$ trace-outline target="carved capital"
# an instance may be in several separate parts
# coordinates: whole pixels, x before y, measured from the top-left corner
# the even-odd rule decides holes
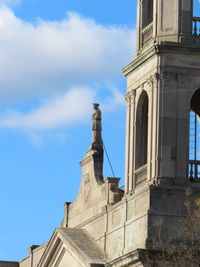
[[[153,82],[157,82],[160,78],[160,74],[158,73],[154,73],[156,74],[152,75]]]
[[[128,92],[125,96],[124,98],[128,106],[130,103],[130,92]]]
[[[149,90],[148,91],[154,90],[153,89],[156,84],[157,86],[157,82],[160,78],[160,75],[157,73],[154,74],[147,79],[146,81],[149,87]]]
[[[177,74],[174,72],[167,71],[163,71],[161,75],[161,78],[164,83],[164,87],[171,89],[174,88],[174,85],[177,81]]]
[[[163,71],[161,75],[161,79],[168,81],[175,81],[176,79],[177,74],[173,72]]]
[[[134,103],[135,101],[136,94],[136,90],[132,89],[130,93],[131,103]]]
[[[151,77],[147,79],[146,82],[148,86],[152,89],[153,84],[152,77]]]
[[[126,101],[128,105],[132,104],[135,98],[136,92],[134,89],[130,91],[125,95],[125,101]]]

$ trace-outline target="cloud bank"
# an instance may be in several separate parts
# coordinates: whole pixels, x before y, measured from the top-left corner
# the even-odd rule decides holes
[[[80,85],[116,79],[119,74],[120,69],[130,60],[130,56],[133,52],[133,31],[115,26],[105,26],[97,24],[94,20],[82,18],[78,14],[70,13],[61,21],[48,21],[38,20],[35,24],[31,24],[16,17],[12,11],[5,7],[0,8],[0,60],[2,64],[0,66],[0,100],[5,101],[11,99],[13,100],[24,97],[31,97],[45,94],[63,92],[67,88],[76,85]]]
[[[25,129],[50,129],[59,127],[69,123],[79,122],[85,120],[85,115],[90,113],[90,105],[93,101],[93,96],[91,90],[84,88],[80,88],[76,89],[73,89],[61,96],[44,102],[41,106],[33,110],[26,114],[12,111],[8,112],[5,114],[1,114],[0,127],[18,128]]]
[[[9,111],[0,113],[0,127],[8,128],[35,129],[51,129],[66,125],[73,121],[80,122],[83,118],[89,114],[89,109],[97,93],[96,88],[104,87],[108,84],[117,84],[120,79],[120,69],[130,60],[133,53],[134,31],[125,27],[100,25],[93,20],[82,17],[75,13],[67,13],[65,18],[60,21],[46,21],[39,19],[33,23],[26,22],[15,16],[12,10],[7,7],[3,6],[0,9],[0,78],[0,104],[4,106],[8,103],[18,104],[35,99],[46,99],[36,108],[25,113],[21,112],[16,112],[11,109]],[[115,89],[108,89],[108,95],[103,95],[106,100],[104,107],[108,111],[111,104],[113,108],[120,103],[123,95]]]

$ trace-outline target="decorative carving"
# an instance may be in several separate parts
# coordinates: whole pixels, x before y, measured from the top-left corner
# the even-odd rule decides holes
[[[129,93],[127,93],[124,98],[127,103],[128,105],[130,101],[130,97]]]
[[[149,87],[148,91],[152,91],[155,87],[156,84],[157,86],[157,81],[160,79],[160,75],[157,73],[154,74],[147,79],[146,82],[147,83]]]
[[[164,86],[166,87],[170,87],[168,88],[172,89],[174,84],[177,80],[177,74],[173,72],[165,71],[163,71],[161,75],[161,78],[164,82]]]
[[[152,79],[152,75],[149,79],[148,78],[146,82],[148,86],[148,91],[152,91],[153,90],[153,86],[154,80]]]
[[[165,71],[163,72],[162,73],[161,78],[166,81],[175,81],[176,79],[176,73],[172,72],[169,72]]]
[[[158,73],[154,73],[156,74],[152,75],[152,78],[154,82],[157,82],[160,78],[160,74]]]
[[[128,105],[132,104],[133,101],[135,97],[136,93],[136,92],[134,89],[130,91],[125,95],[125,101],[126,101]]]

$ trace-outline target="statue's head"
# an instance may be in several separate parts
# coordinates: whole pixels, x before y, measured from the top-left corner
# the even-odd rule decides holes
[[[99,106],[99,104],[97,103],[93,103],[93,108],[96,110],[98,110]]]

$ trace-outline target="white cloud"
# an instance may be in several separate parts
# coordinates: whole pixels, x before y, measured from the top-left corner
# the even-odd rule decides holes
[[[0,0],[0,5],[16,5],[20,3],[22,1],[20,0]]]
[[[83,121],[88,118],[91,108],[91,103],[93,102],[94,96],[92,91],[86,88],[79,88],[77,89],[73,89],[69,91],[63,95],[58,97],[54,99],[50,99],[46,101],[39,107],[33,110],[28,113],[22,113],[11,111],[0,115],[0,127],[13,128],[17,128],[27,130],[33,129],[34,130],[41,130],[52,129],[64,126],[70,123],[74,123]]]
[[[81,86],[90,84],[103,83],[109,81],[113,82],[118,81],[120,74],[120,69],[130,60],[133,53],[133,46],[134,40],[133,31],[125,27],[99,25],[93,19],[86,19],[74,13],[68,13],[66,17],[61,21],[47,21],[39,20],[34,23],[29,23],[16,17],[12,11],[4,6],[0,8],[0,78],[0,103],[6,103],[9,101],[18,101],[22,99],[61,93],[74,86]]]
[[[62,131],[62,127],[72,123],[79,123],[83,121],[88,120],[92,110],[92,103],[97,101],[103,103],[101,106],[103,112],[111,111],[124,104],[123,95],[117,88],[116,85],[120,80],[120,69],[130,60],[133,53],[134,31],[124,27],[99,25],[93,19],[86,19],[75,13],[68,13],[66,17],[61,21],[48,21],[38,20],[34,23],[29,23],[18,18],[14,14],[8,7],[0,6],[0,70],[0,128],[18,129],[23,131],[27,134],[30,141],[39,146],[43,144],[44,138],[54,139],[59,142],[63,142],[67,136]],[[27,108],[29,101],[38,100],[45,99],[38,106],[33,109]],[[9,111],[3,112],[4,108],[8,103],[11,107]],[[20,106],[23,100],[26,105],[26,111]],[[17,111],[12,106],[12,102],[18,107]]]
[[[111,92],[109,93],[111,94],[107,95],[106,99],[104,99],[102,106],[102,110],[106,112],[109,112],[114,110],[119,109],[120,106],[124,106],[124,94],[111,85],[106,88]]]
[[[0,128],[13,128],[25,130],[29,133],[29,138],[35,143],[40,143],[42,137],[36,133],[39,129],[40,132],[44,130],[52,130],[74,123],[79,123],[88,120],[92,110],[92,103],[95,102],[95,94],[93,90],[88,88],[74,88],[58,97],[49,99],[45,101],[38,107],[34,109],[27,113],[18,112],[11,110],[5,113],[0,113]],[[101,107],[102,111],[106,112],[114,110],[124,103],[123,100],[123,95],[114,88],[110,87],[110,95],[105,98]],[[62,141],[63,137],[62,133],[54,133],[54,137]]]
[[[65,132],[56,131],[50,132],[44,132],[38,131],[40,132],[34,131],[30,131],[26,132],[26,134],[27,137],[29,142],[35,146],[41,148],[39,147],[43,147],[46,143],[48,140],[48,142],[52,142],[52,141],[57,143],[58,144],[62,144],[66,142],[67,136]]]

